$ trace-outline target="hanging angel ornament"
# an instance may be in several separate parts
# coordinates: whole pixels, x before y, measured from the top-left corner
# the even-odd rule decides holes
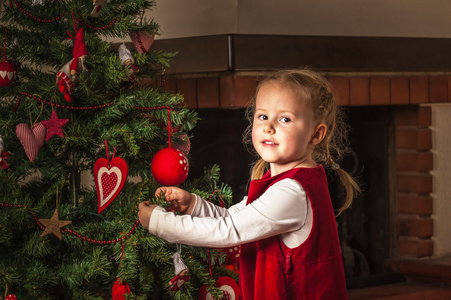
[[[181,248],[178,244],[177,247],[177,252],[172,256],[174,264],[174,272],[175,276],[169,281],[169,288],[171,296],[173,296],[175,292],[180,291],[182,294],[184,291],[184,284],[188,281],[190,280],[189,271],[189,269],[185,263],[181,255]]]
[[[0,135],[0,167],[5,170],[9,168],[9,166],[6,161],[6,159],[10,158],[10,152],[6,151],[3,151],[4,147],[2,135]]]
[[[121,60],[121,64],[122,68],[127,70],[126,71],[127,77],[129,81],[133,81],[135,78],[134,72],[135,73],[139,72],[139,68],[135,65],[134,64],[134,58],[129,50],[125,45],[124,43],[119,47],[118,51],[119,57]]]
[[[81,28],[76,31],[72,60],[65,64],[56,75],[56,81],[59,88],[60,92],[64,94],[66,101],[71,102],[71,96],[74,92],[75,82],[77,75],[80,71],[86,71],[86,68],[84,64],[88,56],[84,36],[84,30],[85,29]]]
[[[106,2],[105,0],[93,0],[93,3],[94,7],[91,13],[91,16],[94,17],[98,17],[102,8],[105,6]]]
[[[45,5],[45,0],[33,0],[32,2],[32,6],[43,5]]]

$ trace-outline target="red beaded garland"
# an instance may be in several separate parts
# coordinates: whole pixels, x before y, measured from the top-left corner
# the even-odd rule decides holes
[[[89,24],[82,20],[78,19],[81,23],[85,25],[85,26],[95,30],[104,30],[110,27],[115,23],[120,20],[120,18],[116,18],[108,24],[104,26],[98,27],[93,26]]]
[[[136,220],[133,225],[129,232],[118,239],[110,240],[98,240],[89,238],[77,232],[72,229],[68,229],[66,228],[60,230],[64,233],[69,233],[74,235],[74,236],[89,242],[91,242],[95,244],[102,244],[106,245],[108,244],[110,245],[114,243],[120,242],[126,239],[133,233],[140,222],[139,220]],[[12,207],[16,207],[27,208],[27,206],[23,204],[11,204],[0,202],[0,206]],[[36,223],[39,227],[42,231],[45,227],[39,220],[39,219],[34,212],[31,212],[32,215]]]
[[[29,15],[31,17],[37,21],[39,22],[48,23],[57,21],[63,17],[64,16],[64,12],[60,15],[51,19],[41,19],[35,16],[29,12],[22,8],[18,2],[18,0],[14,0],[15,3],[19,10],[25,14]],[[11,1],[10,3],[10,7],[13,8],[12,5]]]
[[[105,108],[112,105],[112,103],[110,103],[94,106],[90,106],[78,107],[74,106],[62,105],[54,103],[52,103],[34,95],[25,92],[21,92],[17,99],[16,103],[13,109],[14,113],[18,108],[20,104],[21,98],[21,96],[25,96],[29,98],[33,98],[33,99],[45,104],[48,105],[55,107],[64,109],[79,110],[95,110],[103,108]],[[141,110],[156,110],[169,109],[173,109],[172,107],[168,106],[146,107],[135,106],[134,109]]]

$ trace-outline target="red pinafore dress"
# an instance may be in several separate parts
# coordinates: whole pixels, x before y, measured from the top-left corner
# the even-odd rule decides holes
[[[240,271],[240,281],[241,299],[246,300],[262,299],[275,300],[338,300],[347,299],[346,285],[342,258],[334,212],[328,189],[326,176],[322,165],[314,168],[296,168],[272,177],[267,173],[259,180],[255,180],[250,183],[247,204],[251,203],[259,197],[273,184],[283,179],[288,178],[294,179],[300,183],[304,189],[312,207],[313,221],[311,232],[306,241],[296,248],[287,248],[278,235],[255,242],[248,243],[241,246]],[[276,206],[278,199],[274,199]]]

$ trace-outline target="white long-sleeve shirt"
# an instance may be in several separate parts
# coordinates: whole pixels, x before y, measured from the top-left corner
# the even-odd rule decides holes
[[[196,195],[196,202],[191,215],[176,215],[171,212],[167,212],[163,207],[155,207],[149,222],[149,232],[170,242],[186,244],[195,246],[220,248],[233,246],[258,240],[276,235],[280,235],[285,245],[291,248],[297,247],[306,240],[310,232],[312,224],[312,216],[310,204],[303,188],[295,179],[284,179],[269,187],[258,199],[246,206],[247,197],[237,204],[232,206],[228,209],[217,206],[203,199]]]

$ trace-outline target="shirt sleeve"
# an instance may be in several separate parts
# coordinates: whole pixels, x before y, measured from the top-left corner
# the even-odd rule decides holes
[[[307,206],[306,193],[300,184],[292,179],[285,179],[276,183],[251,204],[246,205],[246,199],[228,209],[216,206],[200,198],[196,198],[196,204],[191,215],[183,215],[179,216],[160,207],[155,208],[149,222],[149,232],[166,240],[173,243],[181,243],[195,246],[208,247],[229,247],[261,239],[280,234],[298,230],[304,225],[307,212]]]

